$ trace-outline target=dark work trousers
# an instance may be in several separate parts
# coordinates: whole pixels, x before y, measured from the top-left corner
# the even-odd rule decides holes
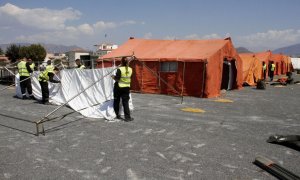
[[[130,89],[129,87],[120,88],[119,86],[115,84],[114,89],[114,109],[116,116],[119,116],[119,109],[120,99],[122,99],[122,103],[124,111],[125,119],[131,118],[130,113],[129,107],[129,103],[130,95],[129,97]]]
[[[263,70],[263,75],[265,81],[266,79],[266,70]]]
[[[44,82],[40,81],[39,82],[41,86],[42,98],[42,103],[50,102],[49,101],[49,93],[48,82]]]
[[[32,95],[32,88],[30,76],[20,76],[20,83],[21,91],[22,95],[25,95],[26,93],[26,88],[28,93],[30,95]],[[26,79],[28,80],[25,80]],[[26,81],[23,81],[24,80]]]
[[[274,71],[270,71],[270,81],[273,81],[274,73]]]

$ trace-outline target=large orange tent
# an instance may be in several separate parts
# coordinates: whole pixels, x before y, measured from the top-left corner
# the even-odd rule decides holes
[[[138,39],[131,38],[117,49],[98,60],[98,67],[104,67],[111,66],[118,63],[119,57],[126,56],[130,56],[134,53],[136,60],[131,62],[130,66],[133,67],[133,75],[131,87],[132,90],[145,93],[156,93],[178,95],[183,95],[201,97],[216,97],[220,95],[220,89],[238,89],[242,87],[242,62],[235,49],[230,38],[211,40],[160,40]]]
[[[252,53],[240,53],[239,55],[241,58],[243,62],[243,82],[251,86],[256,85],[256,83],[258,80],[263,78],[262,65],[261,61]]]

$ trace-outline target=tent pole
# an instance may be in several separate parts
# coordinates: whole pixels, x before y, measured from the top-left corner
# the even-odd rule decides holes
[[[12,84],[6,87],[1,89],[0,92],[13,86],[15,86],[15,82],[14,84]],[[19,83],[27,80],[33,76],[29,76],[29,77],[21,81],[19,81]]]
[[[186,64],[184,60],[183,65],[183,79],[181,93],[182,98],[181,101],[181,105],[183,102],[183,93],[184,89],[185,77],[185,72]]]
[[[115,68],[110,72],[108,73],[104,76],[87,87],[77,94],[73,96],[73,97],[68,100],[63,104],[56,108],[52,111],[46,115],[41,119],[37,121],[36,120],[37,127],[40,123],[41,124],[46,121],[47,121],[48,117],[66,105],[71,101],[84,92],[88,89],[93,86],[104,78],[110,74],[116,69],[119,67],[117,67]],[[37,131],[37,134],[36,135],[38,136],[40,132]],[[36,129],[38,130],[38,128]]]
[[[143,78],[143,74],[144,74],[143,72],[141,76],[141,93],[143,93],[143,81],[144,83]],[[142,72],[144,71],[144,66],[142,64]]]
[[[4,67],[5,69],[13,75],[16,76],[13,72],[6,67]]]
[[[18,60],[13,63],[5,65],[7,66],[10,66],[19,62]]]
[[[206,67],[207,61],[206,61],[204,62],[203,63],[203,72],[202,83],[202,87],[201,98],[203,98],[204,94],[204,88],[205,82],[204,84],[206,72]]]
[[[84,92],[88,89],[93,86],[97,83],[104,79],[104,78],[112,73],[118,68],[119,68],[120,65],[114,68],[108,73],[104,76],[98,80],[91,84],[80,92],[68,100],[63,104],[56,108],[52,111],[39,120],[35,122],[37,126],[37,133],[36,135],[38,136],[40,132],[38,130],[38,125],[43,123],[43,122],[47,121],[48,117],[66,105],[71,101]],[[133,55],[130,57],[134,57],[134,53]],[[128,62],[129,64],[130,62],[133,58]]]
[[[185,78],[185,69],[186,65],[184,61],[183,63],[183,80],[181,92],[181,95],[183,95],[184,82]]]

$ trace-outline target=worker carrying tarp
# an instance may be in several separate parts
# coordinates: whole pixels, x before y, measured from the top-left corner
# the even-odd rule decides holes
[[[105,75],[112,74],[113,68],[105,68],[103,69],[95,69],[87,70],[73,69],[69,69],[61,70],[60,73],[61,84],[49,83],[49,102],[56,105],[60,105],[66,102],[74,96],[80,93],[87,87],[97,81],[103,77],[104,78],[69,102],[68,104],[71,108],[80,113],[85,117],[96,118],[104,118],[109,120],[113,120],[116,116],[114,112],[113,105],[113,79],[109,76]],[[38,76],[39,72],[34,72],[32,77],[33,93],[35,97],[39,100],[42,98],[41,93],[41,89],[38,80]],[[20,87],[17,85],[16,92],[17,96],[21,97]],[[129,103],[131,111],[133,109],[132,100]],[[18,77],[16,80],[16,85],[18,82]]]

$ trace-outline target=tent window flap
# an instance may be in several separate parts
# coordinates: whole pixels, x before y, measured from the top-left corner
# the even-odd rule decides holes
[[[160,71],[163,72],[177,72],[178,67],[178,63],[176,62],[161,62],[160,65]]]

